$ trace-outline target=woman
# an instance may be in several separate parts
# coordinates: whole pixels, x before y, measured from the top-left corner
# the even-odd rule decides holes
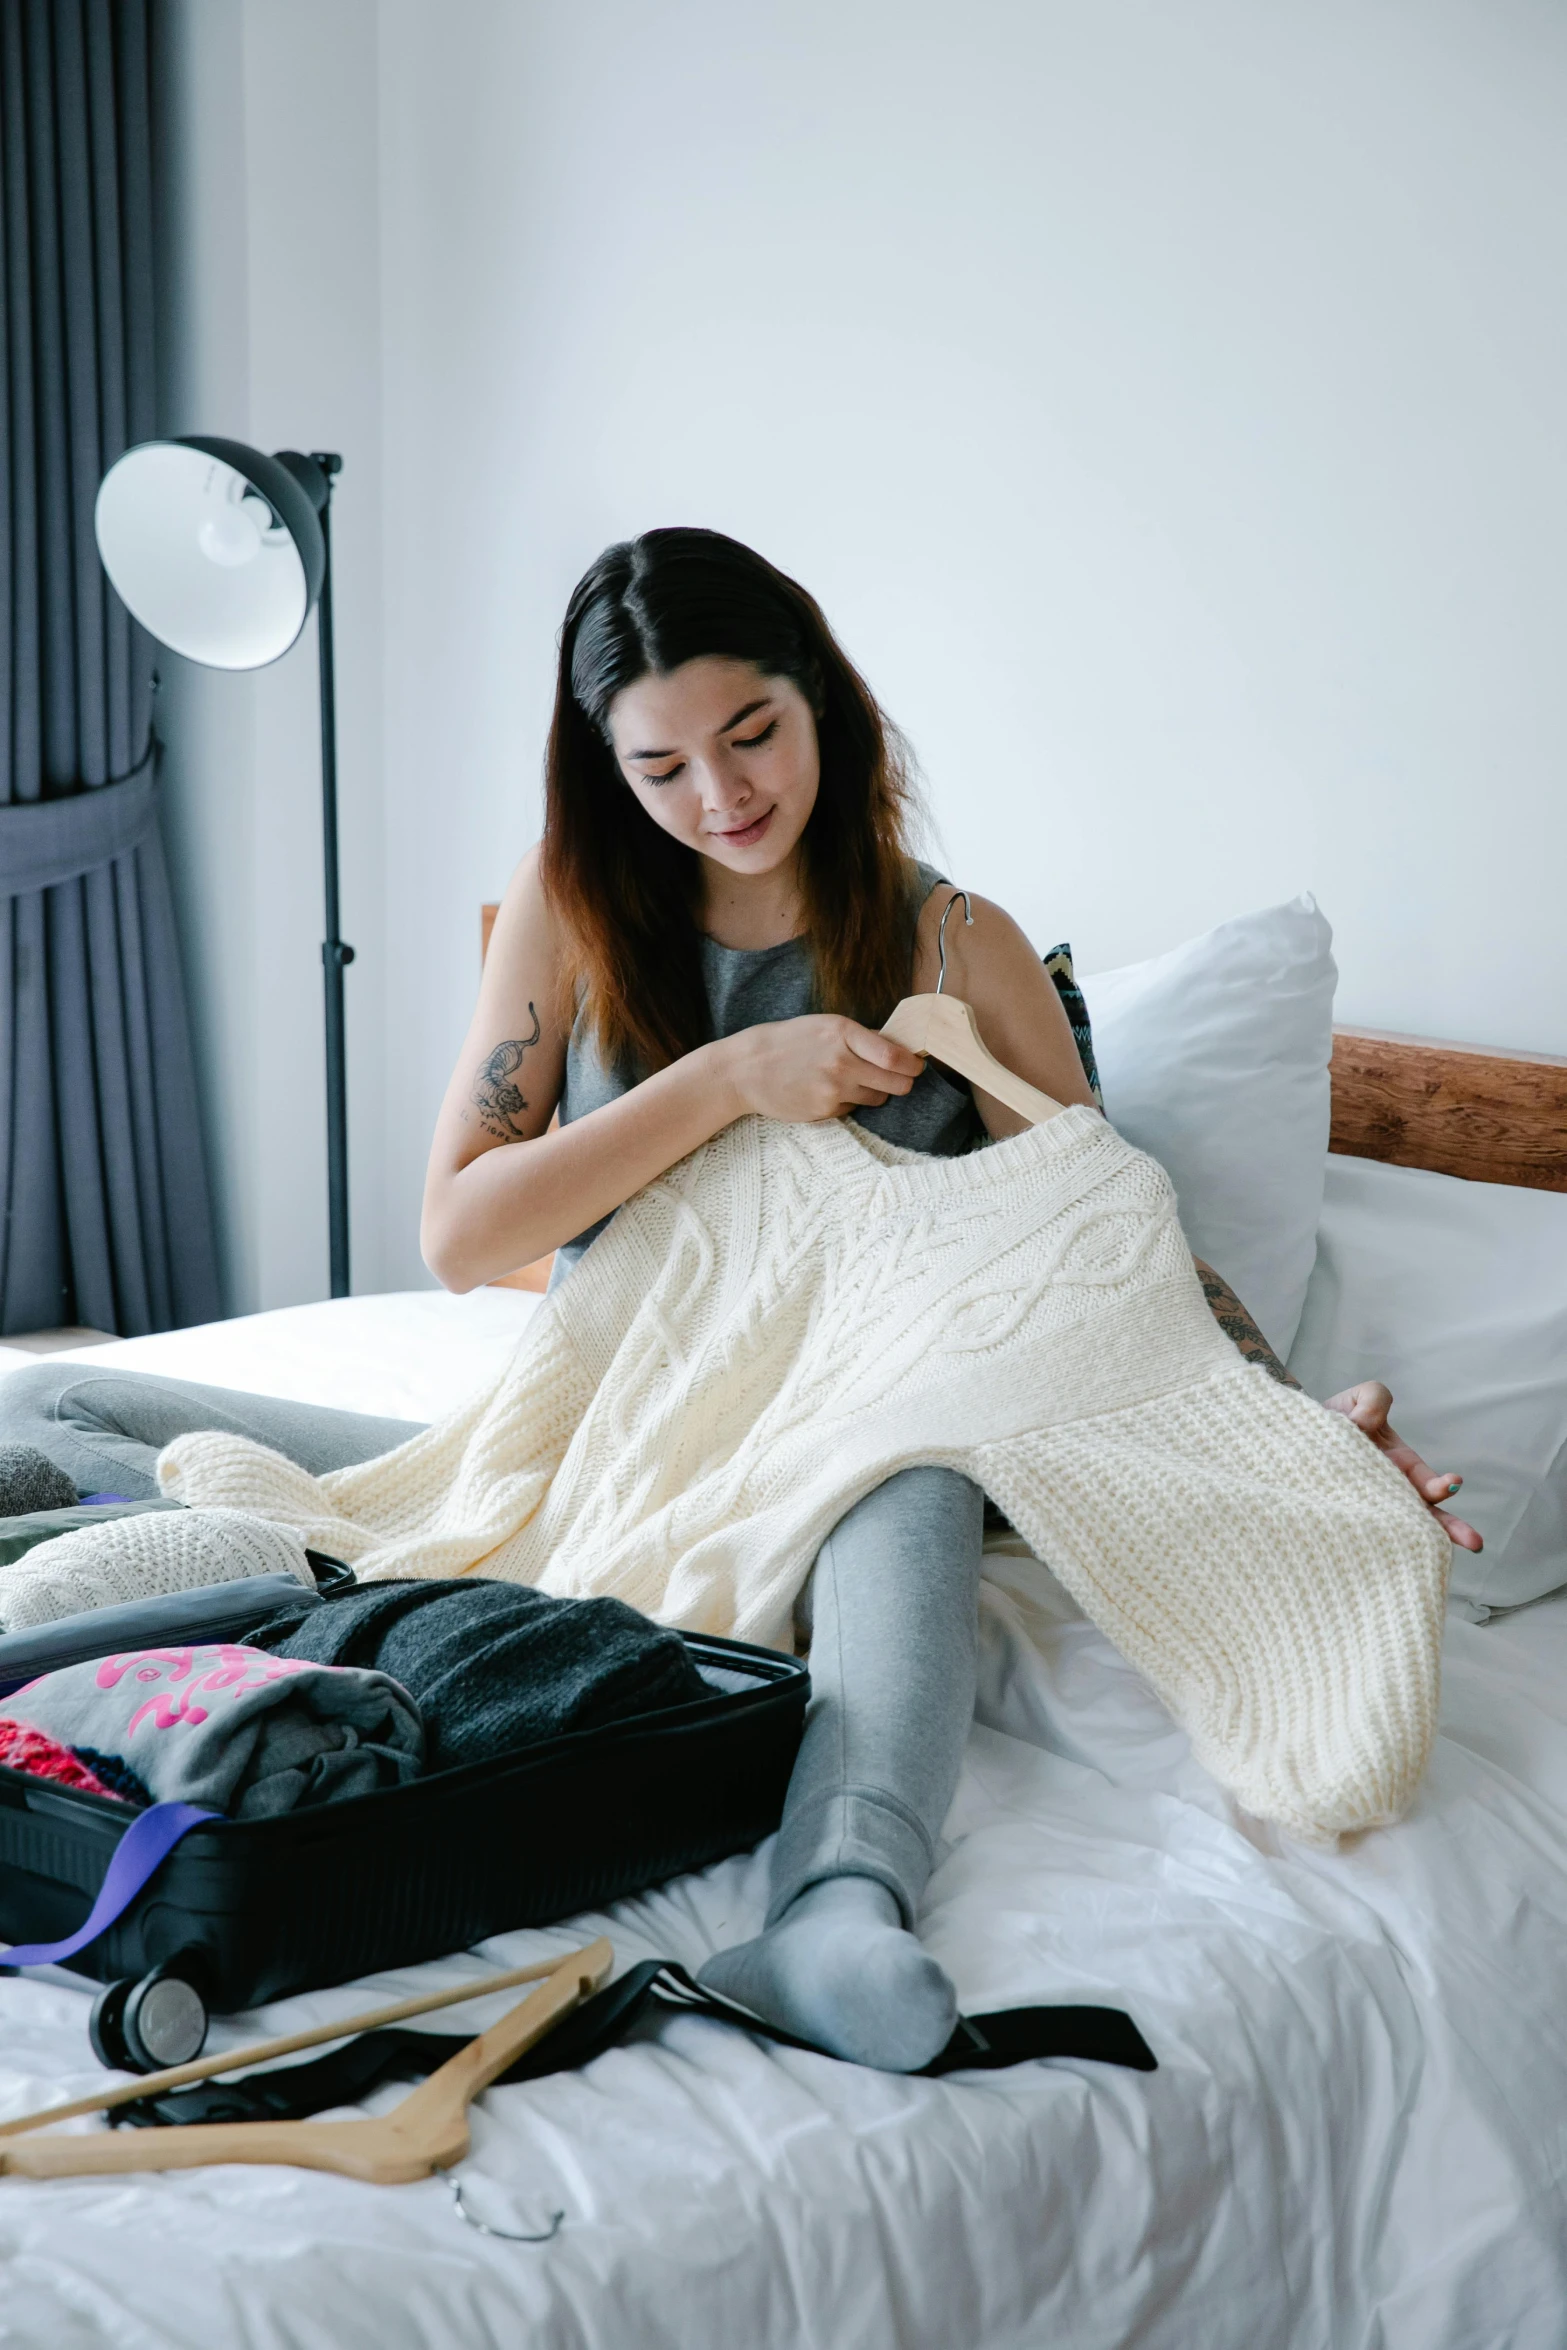
[[[548,755],[544,842],[517,871],[498,916],[472,1027],[443,1105],[430,1162],[423,1231],[426,1260],[446,1285],[462,1290],[554,1248],[553,1288],[621,1203],[740,1115],[809,1120],[851,1115],[896,1145],[949,1154],[1019,1130],[1024,1121],[877,1032],[900,996],[936,987],[939,924],[952,890],[907,853],[909,789],[905,749],[806,592],[745,547],[711,532],[665,529],[608,550],[579,583],[566,614]],[[814,1698],[774,1857],[766,1932],[708,1962],[702,1982],[803,2039],[886,2069],[917,2069],[940,2050],[956,2019],[952,1987],[910,1932],[972,1719],[983,1496],[955,1472],[915,1468],[891,1479],[848,1514],[821,1550],[805,1600]],[[1055,988],[1023,933],[1000,908],[973,897],[973,923],[948,926],[948,977],[1000,1061],[1061,1103],[1092,1098]],[[1432,1475],[1386,1428],[1387,1390],[1368,1386],[1335,1401],[1400,1463],[1432,1504],[1459,1481]],[[1287,1377],[1223,1281],[1202,1268],[1213,1310],[1244,1352]]]
[[[553,1249],[558,1284],[620,1204],[739,1116],[809,1121],[851,1115],[896,1145],[950,1155],[1019,1129],[1020,1119],[877,1032],[899,997],[936,986],[940,918],[953,891],[909,854],[906,750],[805,592],[741,544],[707,531],[664,530],[607,550],[575,590],[565,619],[547,764],[545,839],[516,872],[496,922],[474,1019],[438,1120],[427,1181],[422,1240],[427,1261],[446,1286],[463,1291]],[[815,1694],[774,1855],[766,1931],[709,1961],[701,1979],[770,2023],[840,2055],[893,2070],[918,2069],[946,2043],[956,2015],[952,1988],[911,1931],[972,1718],[983,1495],[954,1472],[921,1467],[892,1478],[844,1517],[818,1555],[802,1609]],[[130,1375],[43,1366],[0,1383],[0,1435],[41,1446],[84,1488],[153,1493],[156,1450],[185,1429],[220,1426],[259,1436],[315,1472],[372,1456],[412,1432],[404,1425]],[[1068,1023],[1038,956],[1005,912],[975,896],[972,923],[948,926],[948,978],[1000,1060],[1059,1102],[1090,1100]],[[1334,1400],[1436,1505],[1459,1481],[1433,1475],[1387,1427],[1388,1390],[1369,1384]],[[1222,1280],[1203,1267],[1204,1287],[1227,1334],[1278,1378],[1288,1377]],[[1472,1529],[1444,1518],[1454,1539],[1478,1547]]]

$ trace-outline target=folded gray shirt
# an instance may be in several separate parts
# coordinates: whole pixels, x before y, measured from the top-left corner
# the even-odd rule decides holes
[[[92,1749],[128,1761],[157,1800],[183,1800],[251,1820],[397,1785],[418,1775],[424,1758],[424,1729],[417,1706],[397,1682],[377,1670],[325,1666],[274,1656],[240,1644],[135,1648],[49,1673],[13,1693],[5,1710],[68,1746]]]

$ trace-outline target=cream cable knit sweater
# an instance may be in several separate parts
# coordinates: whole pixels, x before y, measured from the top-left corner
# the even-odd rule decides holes
[[[43,1541],[0,1570],[0,1632],[10,1633],[39,1627],[74,1614],[244,1578],[289,1574],[314,1592],[315,1579],[299,1536],[281,1523],[259,1523],[254,1515],[219,1508],[142,1514],[107,1520]]]
[[[946,1464],[980,1483],[1172,1709],[1202,1762],[1251,1810],[1313,1840],[1391,1820],[1409,1803],[1434,1733],[1448,1545],[1407,1484],[1348,1423],[1241,1361],[1205,1307],[1166,1176],[1090,1109],[1079,1108],[964,1159],[925,1158],[888,1145],[850,1123],[786,1126],[749,1118],[730,1128],[629,1202],[532,1322],[511,1367],[488,1392],[387,1456],[315,1480],[267,1449],[215,1432],[176,1439],[158,1463],[166,1492],[296,1525],[312,1546],[356,1561],[361,1577],[481,1571],[563,1594],[616,1594],[663,1622],[787,1646],[793,1605],[823,1538],[854,1501],[905,1465]]]

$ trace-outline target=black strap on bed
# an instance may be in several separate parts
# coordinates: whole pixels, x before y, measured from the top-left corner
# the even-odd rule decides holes
[[[386,2082],[423,2080],[469,2037],[390,2027],[370,2032],[312,2063],[256,2073],[235,2082],[214,2081],[112,2110],[111,2122],[140,2127],[259,2119],[303,2119],[333,2107],[356,2104]],[[1039,2058],[1075,2057],[1151,2072],[1157,2061],[1131,2019],[1119,2010],[1086,2006],[1025,2007],[960,2020],[946,2049],[923,2071],[932,2077],[955,2071],[998,2069]],[[652,2001],[728,2021],[785,2045],[808,2049],[809,2044],[766,2026],[740,2008],[708,1994],[675,1962],[643,1961],[582,2005],[499,2078],[506,2085],[581,2066],[621,2040]]]
[[[1019,2062],[1051,2057],[1077,2057],[1147,2071],[1157,2069],[1156,2059],[1131,2019],[1120,2010],[1086,2006],[1027,2007],[960,2019],[945,2049],[921,2071],[927,2077],[955,2071],[1001,2069]],[[741,2006],[703,1990],[680,1964],[665,1962],[658,1967],[632,1969],[627,1977],[649,1972],[648,1991],[663,2002],[719,2018],[784,2045],[810,2050],[812,2044],[761,2022]]]

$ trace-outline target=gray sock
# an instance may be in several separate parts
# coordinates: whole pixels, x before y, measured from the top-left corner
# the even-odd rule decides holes
[[[36,1512],[75,1507],[78,1497],[75,1483],[43,1453],[28,1444],[0,1444],[0,1516],[20,1516]]]
[[[698,1975],[699,1984],[739,2003],[760,2019],[848,2061],[892,2072],[916,2072],[938,2054],[950,2037],[957,2018],[956,1994],[942,1970],[903,1926],[897,1900],[881,1882],[861,1875],[821,1879],[805,1889],[761,1937],[709,1959]]]

